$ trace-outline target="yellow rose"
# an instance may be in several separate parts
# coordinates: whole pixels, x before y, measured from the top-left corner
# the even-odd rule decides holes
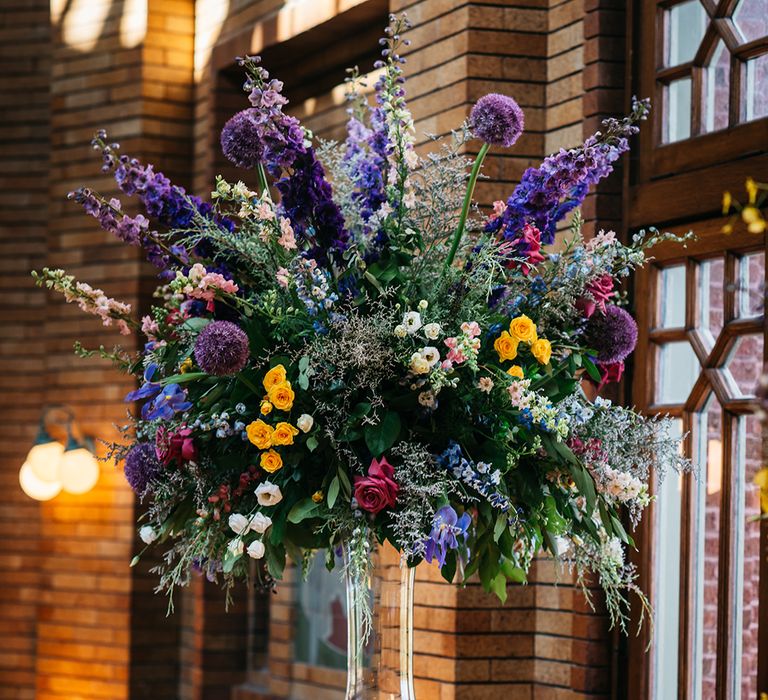
[[[275,408],[280,410],[287,411],[291,409],[295,398],[295,394],[291,387],[290,383],[286,381],[280,384],[275,385],[268,390],[268,398]]]
[[[537,332],[536,327],[532,320],[524,314],[513,319],[510,323],[509,332],[518,342],[525,342],[530,345],[537,341]]]
[[[283,464],[280,454],[271,449],[262,453],[260,459],[260,467],[269,473],[273,473],[282,468]]]
[[[275,427],[272,439],[272,445],[292,445],[294,442],[294,436],[298,434],[298,430],[290,424],[286,422],[279,422]]]
[[[516,338],[512,337],[507,331],[503,331],[494,343],[494,348],[499,355],[499,360],[502,362],[508,360],[513,360],[517,355],[517,350],[519,342]]]
[[[267,399],[261,401],[260,408],[260,413],[263,415],[268,415],[273,410],[273,406]]]
[[[249,441],[261,450],[271,447],[273,434],[274,432],[273,428],[260,419],[258,419],[247,426],[246,431]]]
[[[542,338],[535,341],[531,347],[531,351],[537,361],[543,365],[549,364],[552,352],[550,341]]]
[[[267,372],[263,380],[263,386],[268,393],[272,387],[282,384],[286,382],[286,372],[285,368],[282,364],[278,364]]]
[[[507,370],[507,374],[515,378],[524,379],[524,372],[522,367],[518,365],[513,365]]]

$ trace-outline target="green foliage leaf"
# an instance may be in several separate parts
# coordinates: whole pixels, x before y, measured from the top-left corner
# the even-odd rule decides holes
[[[180,327],[183,330],[195,333],[199,333],[203,328],[211,322],[211,319],[200,317],[196,317],[185,320]]]
[[[291,509],[288,514],[287,520],[292,523],[297,524],[310,517],[312,517],[318,513],[320,506],[321,505],[316,503],[310,498],[305,498],[296,503]]]
[[[490,590],[498,597],[502,604],[506,603],[507,595],[507,578],[503,572],[499,572],[490,582]]]
[[[546,497],[544,511],[546,519],[546,526],[548,531],[558,536],[567,530],[567,522],[558,511],[557,504],[554,498],[551,495]]]
[[[385,413],[380,422],[374,425],[366,425],[364,431],[364,436],[367,447],[375,457],[379,457],[395,443],[399,434],[401,427],[401,421],[399,415],[394,412],[390,411]]]
[[[337,474],[332,480],[329,486],[326,499],[328,508],[331,509],[334,507],[336,501],[339,494],[340,486],[340,482]]]
[[[306,440],[305,444],[307,448],[310,452],[314,452],[317,448],[319,444],[317,438],[313,436],[309,436]]]
[[[158,382],[160,385],[179,384],[194,381],[208,377],[209,375],[204,372],[190,372],[182,374],[174,375],[163,379]]]
[[[599,370],[595,364],[585,355],[583,358],[584,367],[591,378],[595,381],[599,383],[603,380]]]

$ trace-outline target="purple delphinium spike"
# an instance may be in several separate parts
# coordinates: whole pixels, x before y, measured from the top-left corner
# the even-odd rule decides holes
[[[471,522],[471,516],[466,512],[459,518],[455,510],[450,506],[444,506],[435,513],[430,534],[425,543],[425,552],[424,557],[427,562],[431,562],[436,559],[438,564],[442,568],[449,552],[458,549],[460,545],[460,537],[465,544],[468,536],[467,531]]]

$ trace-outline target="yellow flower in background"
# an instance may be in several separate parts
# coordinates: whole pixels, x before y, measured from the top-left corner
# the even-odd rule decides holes
[[[263,450],[269,448],[273,443],[272,439],[274,431],[272,427],[259,419],[247,425],[246,431],[249,441],[259,449]]]
[[[549,364],[552,352],[550,341],[540,338],[533,343],[531,347],[531,352],[540,364],[544,365]]]
[[[530,345],[537,341],[537,331],[535,323],[526,315],[522,315],[513,319],[510,323],[509,332],[514,338],[520,342],[524,342]]]
[[[294,436],[298,434],[298,430],[290,424],[286,422],[280,422],[275,426],[272,438],[272,445],[292,445],[294,442]]]
[[[498,353],[500,361],[513,360],[517,355],[519,340],[511,336],[507,331],[503,331],[499,337],[494,341],[494,348]]]
[[[768,467],[764,467],[755,474],[755,476],[752,482],[760,488],[760,495],[761,509],[763,513],[768,514]]]
[[[732,194],[728,191],[724,191],[722,199],[722,213],[724,216],[728,214],[732,205]]]
[[[269,392],[271,388],[286,382],[286,369],[282,364],[278,364],[267,372],[263,380],[263,385],[266,391]]]
[[[324,494],[322,490],[319,490],[314,493],[313,494],[311,498],[314,503],[318,503],[322,502],[324,498]]]
[[[742,219],[747,226],[748,231],[751,233],[759,234],[765,231],[766,227],[766,223],[759,209],[754,206],[748,206],[743,208],[741,213]]]
[[[184,374],[190,371],[193,367],[193,361],[191,357],[187,357],[179,366],[179,373]]]
[[[268,397],[270,402],[279,410],[287,411],[291,409],[295,398],[295,394],[291,387],[288,381],[272,386],[268,391]]]
[[[507,370],[507,374],[513,377],[520,379],[524,379],[524,373],[523,368],[519,365],[513,365]]]
[[[262,453],[260,459],[260,467],[269,473],[273,473],[282,468],[283,464],[282,459],[279,453],[272,449]]]
[[[745,188],[747,192],[748,196],[748,203],[751,205],[755,204],[757,196],[758,188],[756,183],[752,177],[748,177],[745,182]]]
[[[260,407],[260,412],[262,415],[266,415],[270,414],[273,409],[272,405],[269,401],[265,399],[266,400],[262,400]]]

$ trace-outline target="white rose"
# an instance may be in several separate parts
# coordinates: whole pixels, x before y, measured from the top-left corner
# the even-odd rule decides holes
[[[403,324],[405,327],[408,334],[413,334],[417,332],[422,325],[421,315],[415,311],[410,311],[405,314],[403,318]]]
[[[255,493],[259,504],[263,506],[270,506],[275,505],[281,501],[283,497],[279,486],[275,485],[268,481],[265,481],[256,488]]]
[[[420,353],[416,352],[411,356],[410,363],[410,370],[415,374],[427,374],[431,368],[429,363]]]
[[[407,331],[405,326],[401,324],[401,325],[396,326],[394,330],[394,335],[399,338],[403,338],[407,336]]]
[[[250,557],[254,559],[260,559],[264,557],[265,551],[265,547],[263,543],[259,540],[255,540],[247,547],[247,552]]]
[[[250,529],[262,535],[272,524],[271,518],[261,513],[256,513],[251,520],[249,525]]]
[[[427,309],[429,304],[427,300],[423,299],[421,300],[420,300],[418,304],[418,308],[422,311]]]
[[[241,539],[237,538],[232,540],[228,543],[227,547],[230,553],[236,556],[238,556],[242,554],[244,550],[244,545]]]
[[[229,526],[236,534],[241,535],[248,531],[249,525],[249,521],[247,517],[241,514],[234,513],[229,516],[228,523]]]
[[[314,424],[314,420],[312,416],[308,414],[302,414],[297,421],[297,426],[302,432],[307,433],[311,430]]]
[[[158,539],[158,535],[152,527],[148,525],[145,525],[140,528],[139,533],[139,537],[145,544],[149,545]]]
[[[425,325],[423,329],[426,337],[431,340],[435,340],[439,338],[441,331],[441,326],[437,323],[430,323]]]

